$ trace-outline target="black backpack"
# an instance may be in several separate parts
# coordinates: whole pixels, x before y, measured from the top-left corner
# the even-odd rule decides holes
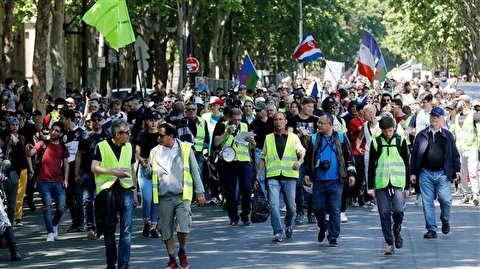
[[[396,147],[399,154],[401,153],[401,136],[397,134],[394,135],[395,141],[395,146],[391,145],[387,147]],[[378,149],[377,148],[378,155],[376,156],[380,157],[382,153],[382,148],[384,147],[381,140],[381,136],[378,136],[375,138],[376,140],[377,145]]]

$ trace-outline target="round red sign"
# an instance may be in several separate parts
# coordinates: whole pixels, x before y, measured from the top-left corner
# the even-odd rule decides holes
[[[186,59],[186,67],[189,73],[190,72],[198,72],[199,68],[199,62],[196,58],[192,57],[190,57]]]

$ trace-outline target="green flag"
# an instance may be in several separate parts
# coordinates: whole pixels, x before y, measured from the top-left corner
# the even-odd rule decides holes
[[[96,28],[104,37],[108,42],[112,48],[118,51],[120,48],[134,42],[135,38],[125,0],[98,0],[84,15],[82,19],[88,24]]]

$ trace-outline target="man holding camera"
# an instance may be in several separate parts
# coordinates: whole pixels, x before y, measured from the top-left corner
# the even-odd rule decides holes
[[[313,181],[313,188],[312,192],[313,200],[313,211],[317,219],[320,230],[318,234],[318,242],[322,242],[325,238],[327,229],[328,231],[327,239],[330,247],[336,247],[338,238],[340,233],[340,217],[343,182],[347,180],[350,186],[354,185],[356,174],[351,146],[346,136],[333,130],[334,117],[331,114],[322,112],[319,117],[318,124],[318,133],[313,136],[307,148],[304,167],[305,169],[304,184],[308,185]],[[326,214],[330,214],[328,224],[325,222]]]
[[[213,143],[215,147],[221,147],[220,158],[223,155],[223,168],[226,176],[224,184],[228,215],[230,219],[230,226],[237,226],[240,218],[245,226],[250,225],[249,217],[250,211],[250,199],[252,191],[253,179],[251,164],[250,149],[256,146],[253,136],[246,137],[245,142],[238,142],[234,140],[236,135],[242,132],[248,132],[248,127],[246,123],[241,122],[242,114],[238,108],[231,108],[227,122],[217,123],[213,136]],[[238,217],[237,184],[240,188],[239,192],[242,198],[242,214]],[[230,152],[229,156],[221,152]],[[230,159],[228,157],[234,157]]]

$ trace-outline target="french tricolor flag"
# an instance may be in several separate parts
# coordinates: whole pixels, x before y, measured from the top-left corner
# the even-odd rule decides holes
[[[378,45],[372,34],[364,30],[364,32],[361,45],[360,45],[358,65],[358,73],[368,78],[372,82],[375,80],[379,80],[381,83],[385,78],[387,73],[386,64],[384,58]]]
[[[322,52],[319,47],[318,43],[316,42],[311,34],[307,34],[304,38],[298,45],[295,49],[294,53],[292,54],[292,58],[297,59],[302,62],[310,62],[319,58],[323,56]]]

